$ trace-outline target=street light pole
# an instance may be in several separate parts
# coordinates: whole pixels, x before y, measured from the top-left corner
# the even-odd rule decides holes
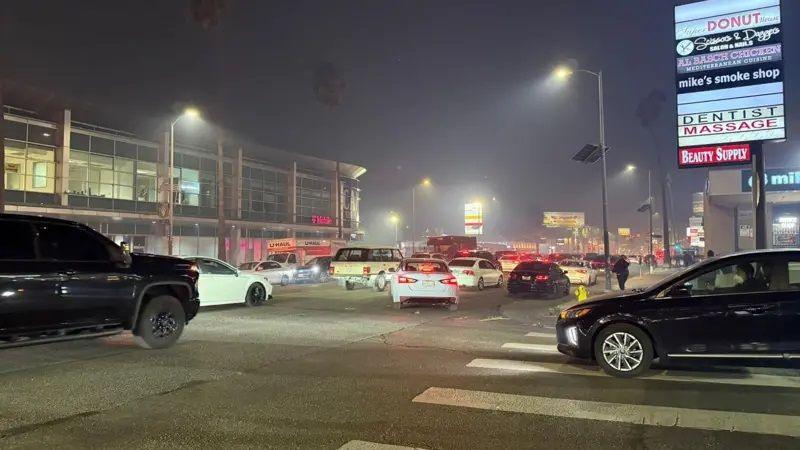
[[[415,217],[415,197],[416,185],[412,187],[411,215],[411,242],[412,254],[415,253],[415,222],[416,224]]]
[[[648,263],[649,271],[651,275],[653,272],[653,265],[651,260],[650,262],[650,255],[653,255],[653,202],[651,180],[651,170],[648,170],[648,199],[649,231],[648,242],[649,246]]]
[[[197,109],[193,108],[186,108],[182,114],[177,117],[171,122],[170,127],[169,158],[168,176],[169,176],[168,224],[167,237],[167,247],[168,255],[172,256],[174,248],[173,239],[174,220],[174,143],[175,125],[184,117],[199,117],[199,113]]]
[[[598,80],[599,133],[600,143],[599,142],[602,162],[602,189],[603,203],[602,207],[604,258],[605,262],[605,290],[611,290],[610,268],[609,239],[607,208],[608,206],[607,191],[607,177],[606,150],[604,116],[603,76],[602,70],[596,73]]]

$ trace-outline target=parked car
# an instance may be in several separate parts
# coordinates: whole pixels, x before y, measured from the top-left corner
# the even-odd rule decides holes
[[[272,285],[263,275],[241,271],[225,262],[215,258],[199,256],[191,256],[185,258],[196,264],[199,272],[198,289],[202,306],[243,303],[249,306],[258,306],[263,304],[272,297]]]
[[[385,290],[391,277],[397,270],[402,259],[402,254],[398,249],[378,246],[360,246],[358,247],[348,247],[338,250],[330,265],[329,274],[348,290],[352,290],[358,285],[371,287],[380,292]]]
[[[326,282],[329,278],[329,269],[333,258],[329,256],[324,256],[322,257],[315,257],[303,265],[298,267],[294,277],[295,282],[299,283],[312,282]]]
[[[279,284],[284,287],[291,282],[295,274],[296,270],[289,267],[284,266],[277,262],[273,261],[257,261],[255,262],[248,262],[240,264],[238,268],[242,273],[258,275],[267,279],[270,284]]]
[[[296,269],[298,266],[298,256],[294,253],[271,253],[266,258],[267,261],[273,261],[279,263],[283,267],[291,269]]]
[[[596,284],[597,280],[597,270],[591,267],[590,263],[586,261],[575,259],[568,259],[559,262],[558,265],[564,270],[571,284],[582,284],[588,286]]]
[[[494,258],[495,260],[500,261],[503,256],[514,255],[519,255],[520,253],[519,251],[515,250],[502,250],[498,251],[494,251]]]
[[[524,254],[514,254],[510,255],[505,255],[500,257],[499,264],[501,269],[504,273],[508,273],[512,272],[517,265],[521,262],[526,261],[531,261],[531,256]]]
[[[199,306],[197,286],[198,272],[191,262],[171,257],[128,253],[101,234],[84,225],[65,220],[10,214],[0,214],[0,347],[15,346],[72,339],[104,336],[131,329],[136,343],[145,348],[165,348],[177,342],[186,324],[197,314]]]
[[[424,259],[437,259],[441,260],[446,261],[446,256],[440,253],[422,253],[418,252],[411,255],[411,258]]]
[[[494,286],[498,287],[502,286],[504,280],[502,271],[489,260],[478,258],[463,258],[459,257],[454,259],[449,262],[449,266],[456,278],[459,286],[472,287],[482,290],[487,286]]]
[[[646,371],[655,357],[666,363],[671,360],[688,362],[722,360],[727,364],[751,360],[777,360],[800,357],[800,250],[762,250],[738,253],[705,261],[695,265],[642,290],[612,293],[562,311],[556,323],[559,352],[579,358],[594,359],[606,373],[621,377],[634,377]]]
[[[427,258],[410,258],[402,261],[398,272],[392,277],[390,289],[393,306],[398,309],[411,303],[445,304],[451,312],[456,310],[459,301],[458,294],[458,282],[448,266],[443,260]]]
[[[456,255],[457,258],[475,258],[484,259],[491,262],[495,265],[499,265],[499,263],[492,252],[487,251],[483,250],[461,250]]]
[[[548,262],[538,261],[531,261],[521,263],[515,268],[509,276],[508,283],[508,291],[510,295],[521,294],[529,294],[553,296],[569,295],[570,289],[570,281],[565,272],[557,264]]]

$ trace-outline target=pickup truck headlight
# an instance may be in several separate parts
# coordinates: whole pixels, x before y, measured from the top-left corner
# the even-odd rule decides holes
[[[559,316],[562,320],[579,318],[589,313],[592,308],[588,307],[584,308],[572,310],[562,310]]]

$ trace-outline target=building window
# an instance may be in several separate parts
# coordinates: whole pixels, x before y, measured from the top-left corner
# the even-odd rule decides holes
[[[331,202],[331,182],[303,176],[298,176],[296,181],[298,214],[297,221],[301,223],[319,224],[320,223],[335,223]]]
[[[145,202],[157,202],[157,172],[156,163],[141,161],[137,161],[136,178],[136,186],[137,200]]]
[[[70,161],[68,190],[70,194],[126,200],[133,200],[134,178],[134,160],[120,157],[107,156],[72,150],[70,154]]]
[[[48,193],[55,193],[55,158],[54,149],[17,141],[5,140],[5,189],[12,190]]]

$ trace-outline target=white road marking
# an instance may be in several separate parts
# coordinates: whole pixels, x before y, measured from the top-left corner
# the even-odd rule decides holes
[[[556,336],[554,332],[552,333],[531,332],[530,332],[525,335],[525,336],[530,337],[538,337],[551,338],[555,338]]]
[[[729,374],[711,373],[707,374],[683,371],[666,371],[662,373],[656,373],[641,375],[641,379],[665,381],[725,384],[748,386],[788,388],[800,388],[800,377],[749,373],[733,373]],[[538,363],[526,361],[478,358],[468,363],[466,367],[519,371],[541,373],[557,373],[571,375],[606,377],[612,378],[595,366],[579,366],[567,364],[551,363]]]
[[[514,350],[518,350],[531,352],[544,353],[559,353],[555,345],[534,344],[522,343],[504,343],[501,348]]]
[[[682,408],[553,398],[500,393],[431,387],[413,399],[413,402],[496,411],[502,411],[558,417],[605,421],[622,423],[719,431],[732,431],[800,437],[800,417],[796,416]]]
[[[425,450],[417,447],[409,447],[363,441],[357,440],[347,442],[337,450]]]

